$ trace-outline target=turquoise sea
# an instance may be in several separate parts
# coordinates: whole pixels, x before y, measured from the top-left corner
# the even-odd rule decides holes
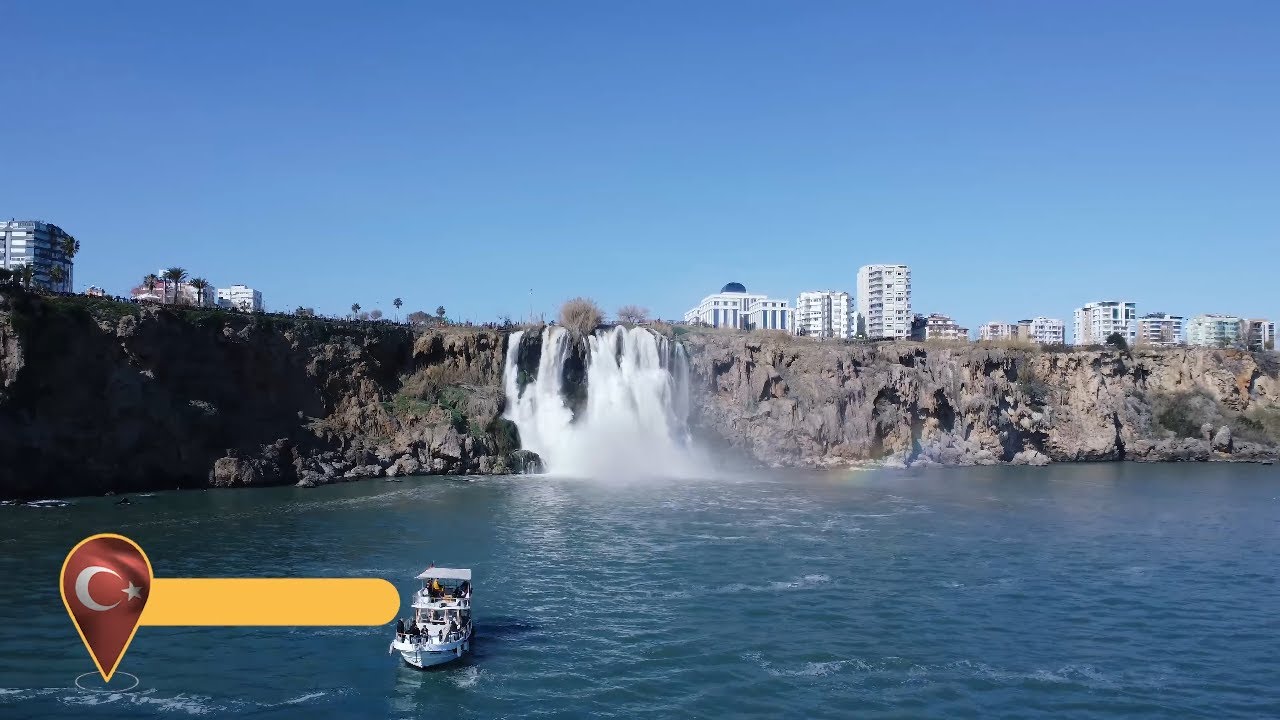
[[[370,481],[320,488],[156,493],[117,507],[115,498],[84,498],[62,508],[0,507],[0,718],[278,717],[461,718],[530,717],[1275,718],[1280,710],[1280,469],[1266,466],[1091,464],[1048,467],[765,474],[696,482],[614,482],[520,477]],[[464,663],[431,672],[412,671],[387,654],[389,628],[142,628],[120,668],[140,679],[133,692],[83,692],[73,679],[94,669],[62,606],[56,584],[66,550],[89,533],[123,532],[145,547],[159,576],[373,576],[391,579],[407,593],[428,562],[475,570],[476,653]]]

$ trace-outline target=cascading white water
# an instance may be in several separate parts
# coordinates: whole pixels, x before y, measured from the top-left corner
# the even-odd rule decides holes
[[[517,424],[523,448],[539,453],[549,474],[583,477],[607,477],[621,474],[656,476],[695,477],[705,472],[702,464],[691,450],[687,425],[689,366],[683,346],[645,329],[616,327],[588,337],[587,398],[576,418],[564,395],[564,366],[571,353],[572,336],[563,327],[551,326],[543,329],[541,354],[536,378],[530,378],[521,392],[518,364],[523,330],[510,336],[503,375],[507,402],[504,417]]]

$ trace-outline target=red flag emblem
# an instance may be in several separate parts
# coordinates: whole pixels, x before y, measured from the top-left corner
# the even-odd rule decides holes
[[[114,534],[102,534],[89,537],[75,546],[64,561],[61,578],[61,592],[64,604],[104,680],[110,681],[136,631],[142,612],[150,593],[152,574],[150,562],[140,547],[130,539]]]

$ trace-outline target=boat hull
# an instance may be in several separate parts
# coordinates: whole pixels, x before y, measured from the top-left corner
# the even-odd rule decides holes
[[[423,669],[442,665],[457,661],[468,654],[471,649],[472,633],[468,632],[466,636],[450,642],[440,643],[397,640],[392,642],[391,649],[399,652],[405,664],[418,669]]]

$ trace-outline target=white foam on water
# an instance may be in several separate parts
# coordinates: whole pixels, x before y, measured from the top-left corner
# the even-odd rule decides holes
[[[451,679],[456,686],[463,689],[471,688],[479,682],[481,674],[479,668],[472,666],[468,666],[461,671],[453,675]]]
[[[784,582],[775,582],[770,585],[774,589],[783,589],[810,588],[830,582],[830,577],[824,574],[809,574],[799,578]]]

